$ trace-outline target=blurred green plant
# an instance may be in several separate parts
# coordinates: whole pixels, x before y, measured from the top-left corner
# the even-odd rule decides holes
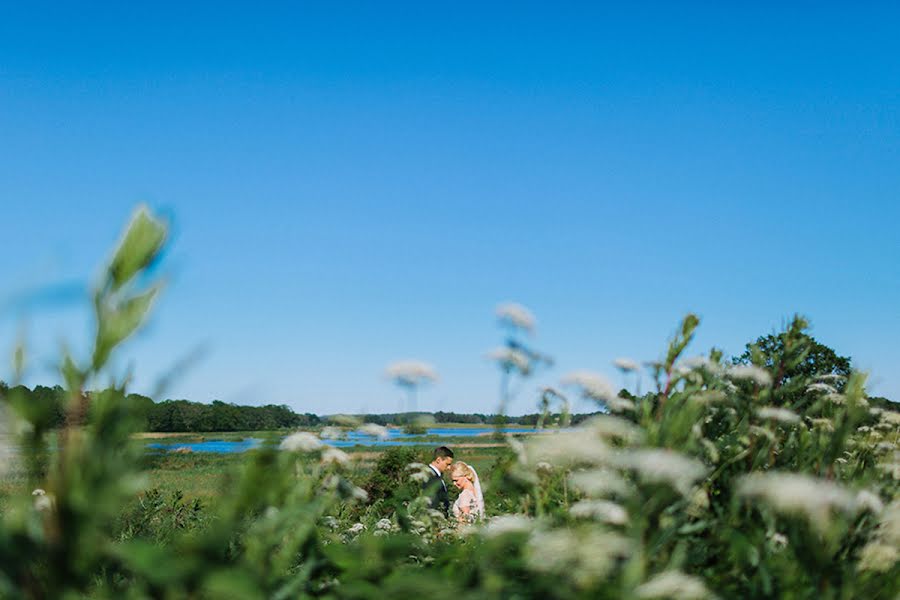
[[[684,358],[700,319],[690,314],[682,321],[660,361],[649,366],[657,390],[647,394],[616,394],[600,375],[582,372],[566,379],[604,412],[574,426],[507,440],[508,448],[482,476],[490,518],[484,525],[457,528],[416,497],[419,455],[400,448],[383,453],[360,488],[350,456],[307,431],[264,441],[225,482],[213,511],[180,495],[146,490],[144,449],[128,440],[142,423],[138,403],[128,401],[124,379],[90,395],[84,391],[109,373],[109,360],[121,343],[141,327],[162,285],[152,272],[166,241],[166,226],[144,209],[138,209],[93,296],[97,331],[89,358],[62,357],[64,426],[52,446],[48,422],[55,407],[26,401],[11,388],[3,389],[4,424],[17,438],[15,457],[24,475],[6,485],[0,518],[0,598],[383,598],[426,594],[434,598],[764,598],[895,598],[900,591],[900,456],[897,448],[900,413],[885,404],[869,405],[862,374],[846,370],[806,368],[817,352],[804,320],[797,318],[768,342],[752,345],[745,356],[727,364],[720,351]],[[498,357],[507,375],[531,372],[515,337]],[[508,308],[503,314],[520,329],[533,321],[530,314]],[[363,428],[377,436],[383,427]],[[550,397],[541,412],[549,416]]]

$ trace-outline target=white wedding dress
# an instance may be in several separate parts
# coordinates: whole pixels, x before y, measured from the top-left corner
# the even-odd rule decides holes
[[[461,491],[458,497],[452,506],[452,514],[458,520],[462,519],[471,522],[481,521],[484,517],[484,501],[479,478],[474,468],[472,468],[474,475],[474,490],[465,489]],[[467,507],[469,511],[464,511],[462,507]]]

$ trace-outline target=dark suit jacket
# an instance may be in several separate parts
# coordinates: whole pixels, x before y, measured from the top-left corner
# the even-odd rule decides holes
[[[438,477],[430,466],[426,469],[431,476],[429,480],[424,483],[422,489],[425,496],[431,499],[431,507],[436,510],[441,510],[445,514],[449,514],[450,501],[447,489],[442,477]]]

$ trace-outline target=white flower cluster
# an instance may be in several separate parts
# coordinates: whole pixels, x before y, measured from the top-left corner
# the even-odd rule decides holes
[[[753,365],[736,365],[727,369],[726,373],[730,378],[740,380],[748,380],[752,381],[762,388],[771,385],[772,381],[771,374],[766,370],[760,367]]]
[[[504,324],[527,331],[533,331],[535,326],[536,320],[532,313],[526,308],[519,303],[508,302],[497,306],[495,313],[499,321]]]
[[[579,388],[584,396],[598,401],[607,402],[611,399],[616,398],[617,394],[612,385],[604,376],[590,371],[574,371],[563,377],[561,381],[563,385],[570,385]]]
[[[389,431],[386,427],[372,423],[367,423],[358,428],[357,432],[367,435],[375,437],[381,440],[387,439],[390,435]]]
[[[642,599],[660,599],[665,598],[683,600],[700,600],[716,598],[708,589],[702,579],[687,575],[679,571],[666,571],[655,576],[635,589],[635,596]]]
[[[863,497],[862,502],[850,491],[830,481],[801,474],[782,472],[769,472],[767,473],[753,473],[745,476],[738,482],[737,493],[741,496],[760,499],[780,513],[802,515],[817,527],[824,530],[829,524],[832,513],[837,512],[851,515],[871,504],[871,498]]]
[[[392,363],[387,367],[385,372],[387,377],[402,385],[416,386],[422,383],[430,381],[435,381],[439,378],[437,372],[433,366],[427,363],[416,360],[403,360]]]
[[[321,449],[323,444],[318,437],[311,433],[302,431],[291,434],[281,441],[280,449],[293,452],[312,452]]]
[[[800,417],[792,411],[784,408],[771,406],[757,408],[756,413],[759,418],[773,420],[788,425],[795,424],[800,422]]]

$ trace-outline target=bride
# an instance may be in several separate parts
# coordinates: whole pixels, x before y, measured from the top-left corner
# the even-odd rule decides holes
[[[454,485],[460,490],[460,494],[452,506],[452,513],[460,524],[472,523],[483,519],[485,510],[483,496],[479,479],[477,473],[474,468],[464,462],[453,463],[450,474]]]

